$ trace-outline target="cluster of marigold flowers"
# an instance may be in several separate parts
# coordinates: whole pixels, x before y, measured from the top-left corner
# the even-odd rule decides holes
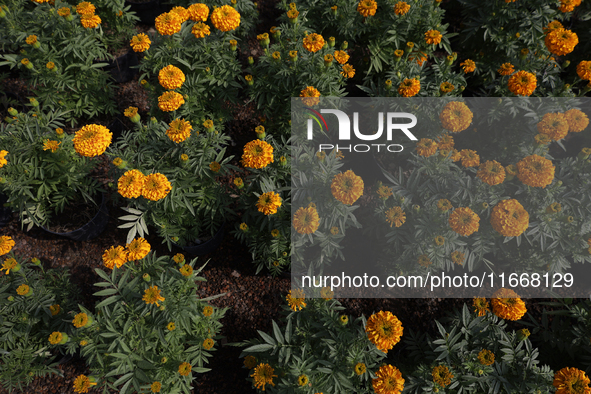
[[[95,14],[96,8],[92,3],[85,1],[78,4],[75,9],[77,14],[79,14],[81,23],[84,28],[89,29],[97,28],[102,22],[100,17]],[[62,7],[57,10],[58,15],[63,17],[69,21],[73,20],[71,13],[71,9],[68,7]],[[42,3],[48,0],[32,0],[38,3]]]
[[[132,169],[125,172],[118,180],[118,190],[119,194],[126,198],[138,198],[141,196],[152,201],[158,201],[166,197],[172,189],[172,186],[167,177],[160,173],[154,173],[146,176],[140,171],[136,169]]]

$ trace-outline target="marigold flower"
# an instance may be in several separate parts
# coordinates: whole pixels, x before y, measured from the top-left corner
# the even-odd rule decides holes
[[[437,207],[440,212],[446,212],[452,208],[453,208],[452,205],[450,201],[446,199],[439,199],[437,203]]]
[[[187,10],[189,14],[189,19],[196,22],[206,22],[210,11],[208,6],[204,4],[200,3],[196,3],[189,6]]]
[[[556,55],[560,56],[568,54],[572,52],[574,48],[579,42],[577,34],[567,29],[562,28],[558,28],[547,33],[544,41],[546,46],[550,52]]]
[[[173,13],[177,14],[181,21],[181,23],[183,23],[189,19],[189,13],[187,9],[181,6],[176,6],[172,8],[170,12]]]
[[[460,132],[468,128],[471,123],[473,118],[473,114],[472,112],[465,103],[457,101],[453,101],[446,104],[440,113],[439,118],[442,124],[442,127],[455,133]]]
[[[543,157],[536,155],[531,155],[517,162],[518,173],[517,177],[525,184],[529,186],[545,188],[547,185],[551,184],[554,178],[555,168],[551,161]]]
[[[118,190],[119,194],[126,198],[136,198],[140,196],[145,182],[146,176],[138,170],[133,169],[126,172],[119,178],[118,183]]]
[[[158,32],[162,35],[172,35],[179,32],[181,30],[182,20],[176,13],[171,12],[167,12],[160,15],[155,19],[155,26]]]
[[[128,252],[121,246],[111,246],[111,248],[106,250],[105,251],[102,256],[103,262],[106,267],[112,270],[115,265],[117,268],[121,268],[128,260]]]
[[[577,75],[583,80],[590,80],[591,82],[591,61],[581,61],[577,66]]]
[[[344,173],[340,173],[335,175],[331,183],[331,191],[335,199],[347,205],[351,205],[363,195],[364,187],[364,183],[361,177],[355,175],[353,171],[349,170]]]
[[[181,87],[185,81],[185,76],[183,72],[179,68],[172,65],[168,65],[159,71],[158,77],[160,85],[167,89],[176,89]]]
[[[82,26],[87,29],[99,27],[97,26],[102,22],[101,18],[97,15],[93,14],[85,14],[87,15],[82,15],[80,19]]]
[[[173,256],[173,261],[179,264],[185,261],[185,258],[183,254],[179,253],[177,253],[177,254]]]
[[[340,64],[346,64],[350,57],[345,51],[337,50],[333,55],[335,59]]]
[[[294,213],[293,219],[293,224],[296,230],[300,234],[312,234],[318,229],[319,225],[319,216],[317,211],[315,207],[308,206],[307,208],[301,207]]]
[[[158,99],[158,105],[161,110],[167,112],[174,111],[178,109],[181,105],[185,103],[183,96],[179,93],[171,91],[167,91],[161,95]]]
[[[476,65],[474,61],[470,59],[466,59],[465,61],[460,63],[461,68],[462,66],[463,71],[465,74],[470,73],[475,71],[476,67]]]
[[[256,365],[257,361],[255,357],[250,355],[249,355],[245,357],[244,362],[243,362],[245,367],[249,369],[253,369]]]
[[[29,286],[25,284],[21,284],[17,289],[16,291],[18,295],[20,295],[24,296],[30,293],[30,288]]]
[[[355,74],[355,70],[350,64],[346,64],[342,66],[341,76],[342,75],[346,78],[353,78]]]
[[[442,33],[437,30],[429,30],[424,34],[425,38],[427,44],[435,44],[435,45],[440,43],[442,39]]]
[[[138,107],[133,107],[131,106],[124,110],[124,116],[130,118],[134,117],[138,112]]]
[[[559,10],[564,13],[571,12],[573,11],[575,7],[579,6],[581,4],[581,0],[560,0],[560,4]]]
[[[130,45],[132,48],[134,52],[143,52],[149,49],[151,44],[151,41],[147,35],[143,33],[141,33],[132,37],[130,41]]]
[[[166,197],[172,188],[170,183],[165,175],[158,173],[154,173],[145,177],[145,181],[142,190],[142,196],[152,201],[157,201],[162,199]]]
[[[58,304],[53,304],[55,305],[51,305],[49,308],[51,315],[54,316],[60,313],[61,309],[60,305]]]
[[[376,394],[399,394],[403,391],[404,387],[404,380],[400,371],[395,367],[391,365],[382,365],[379,369],[375,374],[376,378],[372,380],[372,385],[373,389]]]
[[[556,389],[556,394],[590,394],[591,392],[589,385],[591,381],[583,371],[576,368],[566,367],[555,373],[553,383],[553,385]]]
[[[54,332],[49,336],[48,340],[50,344],[55,345],[59,344],[62,341],[63,335],[61,332]]]
[[[82,127],[80,130],[75,133],[75,137],[73,138],[73,142],[76,152],[82,156],[89,157],[94,157],[103,154],[112,141],[112,133],[104,126],[95,124],[91,124]]]
[[[274,370],[268,363],[262,363],[255,367],[253,373],[249,376],[253,377],[255,387],[264,391],[266,384],[271,384],[269,385],[275,386],[274,381],[273,383],[273,378],[278,376],[273,374]]]
[[[395,14],[401,16],[407,13],[410,9],[410,5],[407,3],[403,1],[398,1],[394,6],[394,10]]]
[[[377,2],[373,0],[361,0],[358,4],[357,8],[357,12],[366,18],[370,16],[374,16],[377,10]]]
[[[305,295],[304,291],[300,289],[295,289],[292,294],[292,290],[289,291],[286,297],[289,307],[294,311],[298,311],[302,309],[307,305],[305,301]]]
[[[50,149],[53,154],[56,151],[61,143],[61,142],[56,141],[48,139],[44,140],[43,150],[45,151]]]
[[[508,199],[499,202],[492,210],[490,221],[494,230],[506,237],[511,237],[518,236],[524,232],[529,226],[529,214],[517,200],[513,199]]]
[[[192,369],[192,365],[186,362],[184,362],[179,365],[178,371],[181,376],[188,376],[190,373]]]
[[[174,119],[169,125],[169,127],[166,132],[167,135],[173,142],[178,143],[182,142],[189,138],[191,134],[192,126],[189,122],[182,119]]]
[[[215,173],[219,172],[221,168],[221,164],[216,161],[214,161],[209,164],[209,166],[210,170]]]
[[[426,138],[422,138],[417,144],[416,149],[417,152],[420,156],[429,157],[436,153],[438,145],[436,142],[431,139]]]
[[[463,264],[465,260],[465,254],[459,251],[455,251],[451,253],[451,259],[454,264],[463,265]]]
[[[304,98],[302,100],[305,105],[310,106],[317,105],[319,102],[320,93],[318,90],[311,86],[307,86],[305,89],[300,92],[300,97]]]
[[[307,35],[303,40],[303,44],[304,48],[310,52],[314,53],[319,51],[325,45],[325,41],[321,35],[316,33],[314,33]],[[364,0],[367,1],[374,1],[372,0]]]
[[[154,304],[154,303],[158,306],[160,306],[158,301],[165,301],[165,298],[161,296],[161,290],[156,286],[150,286],[149,288],[144,291],[144,295],[141,300],[144,300],[146,304]]]
[[[433,382],[434,382],[442,387],[444,387],[451,384],[451,380],[455,376],[449,371],[448,366],[440,365],[433,368],[432,373]]]
[[[10,252],[14,246],[15,245],[15,241],[9,236],[0,236],[0,255],[4,255]],[[2,151],[5,152],[7,151]]]
[[[492,365],[494,362],[495,358],[494,353],[488,350],[484,349],[479,352],[478,357],[479,362],[483,365],[488,366]]]
[[[468,168],[469,167],[475,167],[480,165],[480,157],[474,150],[464,149],[460,151],[462,163],[463,166]]]
[[[513,290],[502,288],[495,292],[491,301],[494,314],[503,319],[508,320],[519,320],[527,311],[524,303]]]
[[[423,267],[427,267],[432,264],[432,262],[429,257],[428,255],[424,254],[419,256],[417,261],[419,265]]]
[[[529,96],[533,93],[536,88],[537,84],[536,76],[534,74],[524,71],[518,71],[509,78],[508,84],[509,90],[516,95]]]
[[[202,345],[205,350],[209,350],[213,347],[215,343],[213,339],[209,338],[208,338],[206,339],[205,339]]]
[[[86,393],[88,392],[90,387],[96,385],[97,385],[97,383],[93,381],[88,377],[84,375],[79,375],[75,380],[73,384],[75,394],[76,393]]]
[[[440,91],[443,93],[449,93],[453,91],[455,87],[454,86],[454,85],[448,82],[444,82],[440,84]]]
[[[309,381],[309,377],[308,379],[307,375],[300,375],[298,378],[298,385],[300,386],[304,386],[308,385]]]
[[[86,326],[89,320],[88,315],[85,313],[80,313],[76,315],[72,321],[73,324],[76,328],[80,328]]]
[[[246,144],[243,150],[242,161],[242,166],[249,168],[254,168],[258,169],[266,167],[269,164],[274,162],[273,152],[274,148],[270,144],[265,141],[257,139],[250,142]]]
[[[479,169],[476,176],[489,185],[496,185],[500,184],[504,181],[505,177],[505,170],[503,166],[498,162],[493,160],[491,161],[487,161],[484,163],[480,164]]]
[[[76,7],[76,12],[81,15],[90,15],[94,14],[96,10],[95,6],[91,3],[87,1],[79,3]]]
[[[210,18],[212,23],[217,29],[221,31],[226,32],[233,30],[239,27],[241,15],[234,8],[228,5],[224,5],[214,9],[212,13]]]
[[[399,86],[398,89],[398,94],[402,96],[403,97],[412,97],[416,95],[420,90],[421,85],[419,80],[412,78],[414,79],[410,79],[406,78]]]
[[[327,286],[324,287],[323,286],[320,292],[320,295],[323,299],[328,301],[334,298],[334,292]]]
[[[567,119],[563,113],[546,113],[543,117],[541,121],[537,124],[537,128],[539,133],[548,135],[551,139],[555,141],[564,138],[567,134],[569,130],[569,125]]]
[[[193,25],[192,30],[192,34],[197,38],[203,38],[210,35],[210,27],[204,23],[200,22],[198,22]]]
[[[479,230],[479,225],[480,217],[469,208],[464,207],[462,208],[457,208],[453,211],[448,220],[449,224],[453,231],[463,236],[468,236]]]
[[[563,113],[567,121],[570,132],[580,132],[587,128],[589,124],[589,119],[585,113],[577,109],[571,109]]]
[[[478,316],[485,316],[487,311],[490,312],[489,305],[488,301],[483,297],[474,297],[473,304],[476,313],[478,313]]]
[[[135,261],[140,260],[147,256],[151,249],[151,246],[144,238],[141,237],[133,239],[131,243],[126,244],[126,248],[128,256],[128,261]]]
[[[161,387],[162,387],[161,383],[157,381],[155,381],[151,384],[150,388],[153,393],[158,393],[161,391]]]
[[[20,264],[13,258],[8,258],[3,262],[2,267],[0,270],[6,270],[5,274],[8,275],[10,272],[10,270],[17,271],[21,270],[20,269]]]
[[[294,20],[299,16],[299,11],[295,9],[291,9],[286,12],[286,13],[289,19]]]
[[[281,198],[277,193],[272,191],[270,192],[264,193],[260,196],[256,205],[259,212],[261,212],[266,215],[275,214],[282,203]]]
[[[30,35],[26,38],[25,42],[30,45],[33,45],[38,42],[37,41],[38,37],[35,35]]]
[[[403,334],[403,328],[399,319],[389,311],[381,311],[372,315],[368,318],[365,330],[368,336],[368,338],[378,349],[385,353],[400,341],[401,337]]]
[[[59,16],[66,17],[70,16],[71,15],[71,11],[69,7],[60,7],[57,12]]]

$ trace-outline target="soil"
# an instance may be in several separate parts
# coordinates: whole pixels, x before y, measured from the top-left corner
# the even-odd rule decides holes
[[[64,211],[53,215],[51,222],[45,227],[49,230],[58,233],[65,233],[73,231],[81,227],[85,224],[92,220],[99,210],[101,199],[100,195],[94,198],[96,203],[90,202],[91,201],[86,202],[82,200],[69,204],[64,209]]]

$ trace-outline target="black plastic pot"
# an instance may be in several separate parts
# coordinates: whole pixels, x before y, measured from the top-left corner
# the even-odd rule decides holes
[[[182,250],[192,255],[197,256],[204,255],[212,252],[216,250],[219,246],[224,237],[225,233],[225,228],[226,224],[224,223],[212,238],[204,242],[197,245],[184,247],[177,244]]]
[[[153,25],[155,22],[155,18],[161,13],[161,9],[160,0],[152,0],[144,2],[137,2],[126,0],[124,5],[132,7],[129,9],[137,14],[135,15],[140,19],[140,23],[149,25]]]
[[[99,210],[95,216],[87,223],[83,226],[75,230],[69,232],[63,233],[54,232],[44,227],[41,228],[48,233],[61,236],[76,241],[86,241],[98,237],[105,229],[109,219],[108,208],[106,204],[107,198],[105,193],[101,193],[101,203],[99,207]]]
[[[102,69],[110,73],[115,82],[120,83],[124,83],[129,81],[133,79],[138,70],[130,67],[140,64],[138,58],[135,52],[130,49],[127,53],[107,62],[110,64],[106,66]]]

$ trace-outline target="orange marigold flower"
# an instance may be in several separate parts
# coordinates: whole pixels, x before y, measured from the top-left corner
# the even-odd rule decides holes
[[[350,64],[346,64],[342,66],[341,76],[342,75],[346,78],[353,78],[355,74],[355,70]]]
[[[470,208],[465,207],[463,208],[457,208],[453,211],[448,220],[449,224],[453,231],[463,236],[468,236],[478,231],[480,218],[477,214],[473,212]]]
[[[463,264],[465,260],[465,254],[459,251],[455,251],[451,253],[451,259],[454,264],[463,265]]]
[[[568,29],[560,28],[551,31],[547,34],[544,41],[546,46],[550,52],[556,55],[560,56],[568,54],[572,52],[574,48],[579,42],[577,34]]]
[[[340,50],[336,50],[334,54],[335,61],[336,59],[339,64],[344,64],[348,61],[350,57],[347,53],[347,52]]]
[[[145,177],[145,181],[142,190],[142,196],[152,201],[157,201],[162,199],[166,197],[172,188],[170,183],[165,175],[158,173],[154,173]]]
[[[314,53],[319,51],[325,45],[325,41],[321,35],[316,33],[314,33],[307,35],[303,40],[303,44],[304,48],[310,52]]]
[[[478,313],[478,316],[485,316],[487,311],[490,312],[489,305],[488,301],[483,297],[474,297],[473,304],[476,313]]]
[[[398,94],[402,96],[403,97],[412,97],[416,95],[420,90],[421,85],[419,80],[412,78],[414,79],[409,79],[407,78],[399,85],[398,90]]]
[[[444,134],[438,137],[437,136],[437,140],[438,148],[441,149],[448,150],[452,150],[454,147],[455,143],[453,137],[449,134]]]
[[[54,316],[60,313],[61,309],[60,305],[58,304],[54,304],[49,307],[49,308],[51,315]]]
[[[151,249],[151,246],[144,238],[141,237],[133,239],[131,243],[126,244],[127,255],[128,257],[128,261],[135,261],[140,260],[147,256]]]
[[[130,44],[134,52],[143,52],[149,49],[151,44],[151,41],[147,35],[143,33],[141,33],[132,37]]]
[[[299,311],[305,307],[306,307],[305,299],[305,295],[304,291],[300,289],[295,289],[292,294],[292,290],[289,291],[286,297],[289,307],[294,311]]]
[[[56,141],[47,139],[48,140],[44,140],[43,150],[51,150],[52,154],[53,153],[58,149],[61,142]]]
[[[588,386],[591,382],[585,373],[585,372],[576,368],[566,367],[558,371],[554,376],[553,385],[556,389],[556,394],[591,394],[591,388]]]
[[[228,5],[224,5],[214,9],[212,13],[210,18],[212,23],[217,29],[221,31],[226,32],[234,30],[239,27],[241,15],[232,7]]]
[[[363,195],[364,187],[364,183],[361,177],[357,176],[353,171],[349,170],[344,173],[340,173],[335,175],[331,183],[331,191],[335,199],[347,205],[351,205]]]
[[[274,369],[268,363],[262,363],[255,367],[253,373],[249,376],[253,377],[255,387],[258,389],[262,389],[262,391],[265,391],[265,386],[268,384],[275,386],[273,379],[274,377],[278,377],[278,375],[274,375]]]
[[[467,168],[470,167],[475,167],[480,165],[480,158],[476,151],[467,149],[464,149],[460,151],[462,165]]]
[[[87,325],[89,321],[89,316],[85,313],[78,313],[74,318],[72,321],[73,325],[77,328],[79,328],[83,327]]]
[[[501,288],[494,293],[491,302],[494,314],[503,319],[508,320],[519,320],[527,311],[524,303],[514,291],[506,288]]]
[[[25,284],[21,284],[16,290],[17,294],[20,295],[24,295],[22,296],[28,295],[31,290],[29,286]]]
[[[403,333],[403,328],[399,319],[389,311],[381,311],[372,315],[368,318],[365,330],[368,336],[368,339],[375,345],[377,349],[385,353],[396,345],[400,340]]]
[[[258,169],[266,167],[269,164],[274,162],[273,152],[274,148],[267,142],[262,140],[256,139],[246,144],[243,150],[242,161],[242,166],[249,168],[254,168]]]
[[[73,384],[75,394],[76,393],[87,393],[89,390],[91,386],[97,385],[98,384],[94,381],[94,377],[91,381],[91,378],[84,375],[79,375],[75,380]]]
[[[446,212],[453,208],[453,207],[450,201],[446,199],[439,199],[437,203],[437,207],[440,212]]]
[[[264,193],[260,196],[256,205],[259,212],[261,212],[266,215],[275,214],[282,203],[281,198],[277,193],[272,191],[270,192]]]
[[[455,87],[454,86],[454,85],[449,82],[444,82],[440,84],[440,91],[443,93],[448,93],[453,91]]]
[[[423,138],[417,143],[416,150],[417,152],[420,156],[429,157],[436,153],[438,146],[437,142],[436,142],[431,139],[427,138]]]
[[[545,188],[547,185],[551,184],[554,178],[555,168],[551,161],[538,155],[531,155],[517,162],[517,167],[518,171],[517,176],[523,183],[529,186]]]
[[[180,18],[181,22],[182,23],[188,20],[189,18],[189,13],[187,9],[183,7],[179,6],[176,6],[172,8],[170,12],[175,13],[176,13],[179,18]]]
[[[484,163],[480,164],[479,169],[476,176],[484,182],[490,185],[497,185],[503,182],[505,178],[505,170],[503,166],[498,162],[493,160],[494,161],[487,161]]]
[[[304,98],[302,100],[305,105],[310,106],[317,105],[319,102],[320,92],[315,88],[311,86],[307,86],[305,89],[300,92],[300,97]]]
[[[155,304],[160,307],[159,302],[160,301],[165,301],[165,298],[161,296],[161,290],[156,286],[150,286],[149,288],[144,291],[144,295],[142,299],[143,300],[144,300],[146,304]]]
[[[382,365],[375,374],[376,378],[371,380],[373,389],[376,394],[400,394],[404,388],[404,380],[400,371],[395,367],[391,365]]]
[[[442,387],[444,387],[451,384],[451,380],[455,376],[449,371],[448,367],[443,365],[439,365],[434,367],[432,371],[432,377],[434,382]]]
[[[551,32],[552,31],[563,28],[564,26],[559,21],[555,20],[554,20],[550,22],[549,23],[546,27],[543,28],[544,33],[547,34]]]
[[[175,143],[179,143],[184,141],[190,137],[192,129],[192,126],[189,121],[185,121],[184,119],[174,119],[169,125],[169,127],[166,132],[167,136]]]
[[[204,4],[200,3],[196,3],[191,5],[188,7],[189,19],[196,22],[206,22],[210,11],[208,6]]]
[[[427,44],[438,44],[441,42],[442,38],[442,33],[437,30],[429,30],[423,35],[425,35],[425,39]]]
[[[121,246],[111,246],[111,248],[104,251],[102,257],[104,265],[111,270],[115,265],[117,268],[121,268],[128,260],[128,252]]]
[[[210,27],[204,23],[200,22],[198,22],[193,25],[192,30],[192,34],[197,38],[203,38],[206,36],[210,35]]]
[[[533,93],[536,88],[537,84],[537,80],[535,75],[531,73],[524,71],[519,71],[512,75],[509,80],[508,83],[509,90],[516,95],[529,96]]]
[[[161,95],[158,99],[158,105],[161,110],[167,112],[174,111],[178,109],[181,105],[185,103],[183,96],[179,93],[172,91],[167,91]]]
[[[79,3],[76,7],[76,12],[81,15],[91,15],[95,13],[96,9],[94,5],[92,3],[84,1],[84,2]]]
[[[529,226],[529,214],[517,200],[513,199],[507,199],[499,202],[492,210],[490,221],[494,230],[506,237],[513,237],[521,235]]]
[[[155,19],[155,26],[158,32],[162,35],[172,35],[179,32],[181,30],[182,20],[176,13],[171,12],[167,12],[160,15]]]
[[[498,70],[497,70],[500,75],[505,76],[510,75],[515,71],[514,66],[510,63],[503,63]]]
[[[377,2],[373,0],[361,0],[358,4],[357,8],[357,12],[366,18],[370,16],[374,16],[377,10]]]
[[[473,114],[472,112],[465,103],[457,101],[453,101],[446,104],[439,115],[439,118],[442,124],[442,127],[455,133],[460,132],[468,128],[471,123],[473,118]],[[453,144],[452,146],[447,149],[453,148]]]
[[[181,376],[188,376],[190,373],[192,369],[192,365],[186,362],[184,362],[179,365],[178,371]]]
[[[546,113],[540,122],[538,122],[537,127],[539,133],[544,134],[551,138],[552,140],[556,141],[566,137],[569,130],[569,125],[567,119],[563,113]]]
[[[57,12],[59,16],[66,17],[70,16],[71,15],[71,11],[69,7],[60,7]]]
[[[573,11],[575,7],[579,6],[581,4],[581,0],[560,0],[560,4],[559,10],[564,13],[571,12]]]
[[[398,1],[394,6],[394,10],[395,14],[400,16],[406,14],[410,9],[410,5],[407,3],[403,1]]]
[[[183,72],[179,68],[172,65],[168,65],[159,71],[158,78],[161,85],[166,89],[176,89],[181,87],[185,81],[185,76]]]
[[[591,61],[581,61],[577,66],[577,74],[581,79],[586,80],[590,80],[591,82]]]
[[[91,124],[82,127],[80,130],[75,133],[75,137],[73,138],[73,142],[76,152],[82,156],[89,157],[94,157],[103,154],[108,146],[110,145],[112,138],[112,133],[104,126],[95,124]]]
[[[474,61],[470,59],[466,59],[464,62],[460,63],[461,68],[462,66],[463,71],[465,74],[470,73],[475,71],[476,67],[476,65]]]
[[[125,198],[136,198],[140,196],[145,182],[145,175],[138,170],[134,169],[126,172],[119,178],[118,183],[118,192]]]
[[[85,14],[87,15],[82,15],[80,19],[82,26],[87,29],[99,27],[97,26],[102,22],[100,17],[98,15],[92,14]]]
[[[319,221],[320,219],[317,211],[315,207],[309,206],[305,208],[301,206],[295,213],[293,217],[293,225],[296,230],[299,234],[311,234],[315,232],[319,227]]]
[[[564,113],[565,117],[567,121],[570,132],[580,132],[587,128],[589,124],[589,119],[585,113],[577,109],[570,109]]]
[[[405,214],[403,210],[400,206],[395,206],[397,207],[392,207],[387,210],[386,210],[385,214],[386,218],[386,221],[390,223],[390,227],[394,226],[397,227],[403,226],[401,225],[405,223],[406,218]]]

